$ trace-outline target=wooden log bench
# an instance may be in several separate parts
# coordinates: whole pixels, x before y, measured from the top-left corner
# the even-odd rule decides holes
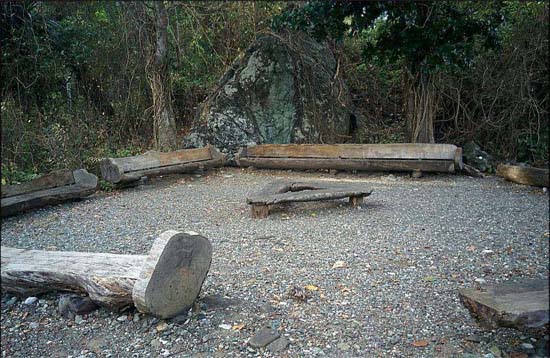
[[[268,216],[270,207],[277,204],[314,201],[329,200],[348,198],[351,206],[356,207],[362,204],[363,198],[370,195],[371,191],[366,189],[362,186],[348,184],[325,182],[304,182],[282,181],[276,181],[269,184],[257,194],[247,198],[247,202],[251,207],[251,213],[254,218],[264,218]]]
[[[521,184],[526,185],[542,187],[549,187],[549,174],[550,170],[541,168],[513,165],[508,165],[500,164],[497,168],[496,174],[510,181]]]
[[[14,185],[2,186],[1,193],[1,213],[2,217],[12,215],[24,211],[40,207],[61,203],[66,201],[81,198],[93,194],[97,188],[97,177],[83,169],[78,169],[73,171],[65,169],[63,170],[55,171],[33,180],[25,183]]]
[[[225,156],[214,147],[210,145],[204,148],[181,150],[170,152],[149,151],[141,155],[131,157],[115,158],[107,158],[102,160],[100,164],[101,172],[103,179],[114,184],[122,184],[137,181],[146,176],[150,177],[178,173],[187,173],[210,167],[223,166],[225,161]]]
[[[243,147],[235,157],[238,166],[245,167],[250,167],[276,169],[295,169],[304,170],[311,169],[315,170],[323,169],[371,171],[411,171],[417,174],[424,172],[436,172],[453,173],[457,170],[463,168],[461,148],[448,144],[416,144],[405,143],[401,144],[268,144]]]
[[[492,285],[478,289],[472,288],[459,289],[459,296],[462,304],[466,306],[472,315],[477,318],[482,326],[489,329],[493,329],[499,327],[510,327],[522,330],[532,328],[539,328],[549,324],[549,284],[547,279],[530,279],[516,282],[508,282],[496,285]]]
[[[57,290],[87,293],[95,303],[111,308],[118,309],[134,304],[139,311],[152,314],[161,318],[169,318],[183,313],[191,306],[198,295],[211,263],[212,249],[210,242],[205,238],[195,233],[185,233],[174,231],[163,232],[156,240],[147,256],[98,253],[44,251],[36,250],[25,250],[7,247],[1,247],[1,290],[25,296]]]

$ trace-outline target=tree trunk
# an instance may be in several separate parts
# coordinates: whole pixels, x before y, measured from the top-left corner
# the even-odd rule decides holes
[[[149,313],[161,318],[169,318],[186,312],[198,296],[211,264],[212,248],[208,239],[192,232],[185,233],[170,230],[161,234],[154,242],[148,255],[127,255],[99,253],[26,250],[7,247],[1,247],[0,274],[2,290],[24,296],[32,295],[57,290],[87,293],[94,302],[112,308],[122,308],[133,303],[140,312]]]
[[[406,100],[405,107],[407,126],[408,141],[411,143],[434,143],[434,120],[437,110],[437,97],[433,83],[432,76],[422,72],[417,75],[409,75],[405,92]]]
[[[167,32],[168,16],[163,1],[154,2],[155,24],[155,36],[154,51],[152,51],[146,68],[147,78],[151,88],[153,99],[153,129],[155,145],[158,150],[164,151],[168,151],[176,149],[176,129],[175,118],[172,103],[171,91],[167,66]]]

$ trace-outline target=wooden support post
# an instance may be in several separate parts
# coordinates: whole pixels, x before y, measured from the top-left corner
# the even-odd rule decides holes
[[[411,177],[414,178],[421,178],[422,176],[422,171],[418,170],[413,170],[411,174]]]
[[[254,218],[266,218],[269,214],[269,207],[268,205],[258,204],[253,204],[251,207],[251,211],[253,219]]]
[[[363,196],[351,196],[349,199],[349,200],[351,207],[356,207],[360,206],[363,202]]]
[[[174,231],[166,231],[157,238],[147,256],[98,253],[25,250],[7,247],[1,247],[1,285],[3,290],[20,295],[30,295],[57,290],[87,293],[95,303],[112,308],[120,308],[133,304],[142,312],[152,314],[161,318],[168,318],[184,313],[193,303],[198,295],[211,263],[212,249],[210,242],[205,238],[195,233],[185,233]]]

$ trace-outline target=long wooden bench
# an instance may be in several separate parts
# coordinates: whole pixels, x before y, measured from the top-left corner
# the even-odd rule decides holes
[[[241,149],[236,156],[236,163],[242,167],[249,167],[279,169],[326,169],[372,171],[404,171],[437,172],[451,173],[463,168],[461,148],[448,144],[419,144],[404,143],[400,144],[269,144],[250,146]]]
[[[97,177],[83,169],[78,169],[73,171],[66,169],[52,172],[34,180],[20,184],[15,185],[3,186],[1,192],[1,214],[3,217],[31,209],[64,202],[70,200],[84,197],[93,194],[97,188]]]
[[[178,173],[186,173],[209,167],[223,166],[226,157],[214,147],[209,145],[203,148],[182,150],[167,152],[150,151],[138,156],[118,158],[104,158],[100,164],[101,172],[103,179],[115,184],[130,183],[138,180],[144,176],[155,176]]]

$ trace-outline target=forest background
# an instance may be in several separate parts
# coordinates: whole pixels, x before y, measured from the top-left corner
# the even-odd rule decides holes
[[[155,110],[151,74],[159,21],[159,9],[155,2],[74,2],[8,1],[0,4],[2,156],[2,184],[25,181],[52,170],[63,168],[85,168],[97,174],[100,159],[139,154],[155,146],[154,116]],[[162,2],[166,31],[165,92],[175,119],[177,143],[189,132],[199,105],[232,62],[261,34],[292,28],[311,32],[321,40],[329,42],[336,55],[357,112],[367,119],[356,141],[364,143],[408,142],[406,120],[409,95],[406,84],[407,72],[401,55],[410,39],[402,38],[399,46],[385,46],[383,54],[373,52],[373,42],[386,30],[396,39],[395,27],[390,26],[391,16],[380,16],[362,28],[353,27],[353,14],[302,2],[196,2]],[[423,6],[429,15],[441,9],[458,14],[456,26],[465,26],[460,17],[464,11],[483,25],[492,40],[492,46],[485,46],[486,38],[472,36],[467,56],[461,52],[461,66],[454,61],[443,61],[434,65],[430,77],[434,142],[462,145],[474,140],[497,161],[523,162],[548,167],[548,105],[549,101],[548,70],[548,2],[448,2],[437,9],[431,1],[419,1],[411,8],[392,8],[401,22]],[[427,38],[440,36],[444,28],[416,25]],[[455,48],[442,46],[450,54],[456,54]],[[383,2],[387,8],[394,3]]]

